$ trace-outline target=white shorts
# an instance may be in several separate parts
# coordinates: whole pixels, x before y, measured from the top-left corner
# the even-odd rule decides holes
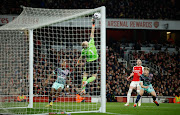
[[[131,85],[129,86],[136,87],[140,86],[140,81],[133,81],[129,84]]]
[[[52,89],[53,87],[56,91],[57,90],[61,87],[63,89],[64,89],[64,85],[56,82],[54,82],[52,86]]]

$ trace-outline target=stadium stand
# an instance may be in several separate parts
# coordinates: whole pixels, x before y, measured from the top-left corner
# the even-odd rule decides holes
[[[148,0],[85,0],[81,0],[81,2],[77,2],[76,0],[30,0],[18,0],[14,1],[12,0],[8,0],[6,3],[6,0],[1,0],[0,9],[0,14],[19,14],[23,10],[19,7],[22,5],[25,6],[42,8],[65,9],[78,9],[89,8],[93,8],[105,5],[107,9],[107,18],[120,18],[149,19],[164,19],[162,20],[171,19],[176,19],[176,13],[180,11],[179,10],[178,5],[175,3],[179,1],[173,0],[154,0],[153,2]],[[71,3],[71,5],[68,4]]]
[[[126,96],[129,86],[130,82],[125,79],[132,72],[132,67],[128,66],[127,67],[122,63],[120,63],[118,59],[122,58],[123,60],[125,57],[125,52],[129,51],[133,56],[134,59],[140,58],[140,59],[151,62],[159,66],[164,70],[168,72],[167,76],[162,74],[163,73],[154,74],[153,83],[155,89],[159,96],[171,96],[180,95],[180,76],[179,72],[180,64],[180,58],[179,49],[175,46],[171,44],[157,44],[144,42],[142,43],[135,43],[113,44],[109,43],[108,45],[106,54],[107,58],[106,89],[107,101],[116,101],[114,96]],[[17,1],[9,0],[6,3],[6,0],[1,0],[0,9],[0,14],[20,14],[21,10],[20,5],[33,7],[48,8],[64,8],[62,9],[71,8],[93,8],[98,7],[104,5],[107,9],[107,18],[116,18],[151,19],[170,19],[174,20],[177,19],[176,14],[179,10],[176,4],[176,0],[154,0],[153,4],[151,0],[119,0],[100,0],[90,0],[78,2],[75,0],[47,0],[47,2],[44,0],[15,0]],[[52,49],[47,53],[50,57],[54,57],[55,60],[44,60],[45,55],[41,53],[41,50],[35,50],[34,61],[34,94],[39,95],[44,95],[48,94],[50,86],[52,85],[53,81],[50,81],[49,86],[44,89],[42,88],[43,84],[42,84],[47,77],[53,70],[51,63],[60,62],[62,57],[57,55],[59,54],[66,53],[62,51],[58,52]],[[20,95],[19,93],[21,89],[25,95],[29,92],[24,87],[26,82],[24,81],[28,80],[28,76],[18,72],[19,76],[18,78],[9,78],[7,73],[6,79],[0,80],[0,89],[3,94],[11,93]],[[76,94],[78,86],[72,85],[77,83],[72,83],[70,86],[70,90],[64,89],[63,93],[64,97],[67,93]],[[35,47],[41,49],[41,42],[35,39]],[[78,56],[73,55],[75,56],[66,57],[67,59],[71,58],[72,61],[77,59]],[[81,77],[76,75],[75,73],[72,79],[76,79],[75,81]],[[99,88],[95,89],[91,86],[89,93],[94,91],[92,90],[100,90]],[[11,88],[7,87],[4,87],[6,83],[10,83]],[[21,82],[16,82],[17,79],[22,79]],[[100,85],[97,79],[95,85]],[[132,95],[136,95],[136,91],[133,91]],[[41,63],[37,63],[37,60],[41,60]],[[81,53],[77,51],[77,55]],[[72,52],[65,52],[70,54]],[[91,96],[91,93],[87,94]],[[71,6],[68,4],[71,3]],[[69,65],[70,67],[73,65]],[[137,51],[134,53],[132,52]],[[21,67],[21,65],[18,66]]]
[[[156,50],[157,52],[158,53],[154,53],[150,52],[152,48],[153,47],[151,47],[150,51],[147,51],[151,53],[146,53],[140,50],[137,54],[136,50],[130,50],[136,52],[131,52],[134,57],[134,59],[139,59],[139,58],[143,60],[149,61],[159,66],[163,69],[164,69],[169,72],[168,73],[167,75],[163,75],[162,73],[154,74],[153,83],[152,83],[157,93],[157,95],[162,96],[171,96],[180,95],[179,90],[180,90],[179,83],[180,85],[179,78],[180,78],[179,73],[179,58],[180,60],[179,50],[177,49],[178,52],[174,53],[175,52],[168,53],[168,52]],[[117,58],[119,58],[125,54],[121,54],[127,51],[129,47],[120,47],[123,46],[134,46],[133,43],[125,43],[124,45],[116,43],[109,46],[107,53],[107,95],[108,101],[115,101],[113,95],[118,96],[126,96],[129,86],[130,82],[127,81],[126,78],[132,71],[132,67],[128,67],[126,68],[122,66],[123,65],[118,63]],[[136,96],[136,91],[134,90],[132,94],[132,95]],[[151,44],[151,46],[156,46],[155,45],[155,44]],[[165,45],[169,47],[168,43]],[[147,92],[145,95],[149,96],[148,95]],[[125,71],[122,70],[125,69]]]
[[[132,53],[135,58],[135,59],[140,58],[154,63],[161,66],[164,69],[169,73],[171,74],[164,75],[160,73],[158,74],[154,74],[153,83],[152,83],[156,91],[159,96],[171,96],[180,95],[179,91],[180,89],[180,81],[179,66],[180,58],[179,51],[177,54],[175,53],[159,52],[154,54],[150,53],[145,53],[141,52],[143,53]],[[107,91],[106,89],[107,100],[110,101],[116,101],[114,96],[126,96],[129,86],[130,82],[126,80],[126,77],[131,73],[132,69],[132,67],[127,67],[118,61],[119,58],[123,58],[124,57],[124,53],[126,50],[126,48],[122,48],[117,44],[113,44],[112,46],[108,46],[106,54],[107,58],[107,62],[106,85]],[[50,89],[53,82],[53,79],[50,81],[49,86],[44,89],[43,88],[43,83],[45,79],[46,79],[48,74],[50,74],[53,70],[51,63],[55,63],[61,61],[62,56],[57,56],[58,54],[65,53],[64,51],[58,51],[58,52],[52,49],[47,53],[50,57],[57,57],[56,60],[51,60],[51,58],[47,58],[50,60],[44,60],[45,55],[41,54],[39,50],[35,50],[34,61],[34,94],[39,95],[47,95]],[[22,90],[23,94],[27,94],[28,92],[29,91],[25,91],[25,85],[27,79],[28,81],[28,77],[27,75],[23,75],[23,73],[17,73],[22,77],[14,78],[8,78],[8,73],[6,79],[1,80],[1,90],[2,94],[12,93],[15,94],[19,94],[20,90]],[[68,93],[72,94],[76,94],[77,92],[77,88],[82,86],[75,86],[76,83],[72,83],[69,90],[65,88],[62,95],[64,96]],[[71,79],[76,79],[75,81],[82,81],[77,79],[81,79],[80,76],[76,76],[76,74],[73,75]],[[96,88],[90,88],[90,91],[87,91],[90,96],[93,91],[94,90],[100,90],[100,88],[94,89]],[[77,50],[77,55],[74,55],[74,57],[70,56],[73,60],[76,60],[78,56],[76,56],[81,54]],[[8,86],[3,84],[7,83],[10,83],[11,87],[12,88],[2,86]],[[34,45],[35,48],[40,46],[39,42],[36,42],[35,47]],[[21,82],[16,82],[17,79],[22,79]],[[97,79],[95,85],[100,85]],[[132,95],[136,95],[136,91],[134,90],[132,94]],[[38,62],[42,62],[38,64],[36,60],[42,60]],[[146,93],[145,95],[150,95]],[[71,52],[66,52],[67,53],[71,54],[69,53]],[[69,59],[68,57],[65,58]],[[69,63],[73,64],[72,62]],[[116,47],[119,46],[119,48]],[[21,67],[21,65],[18,66]],[[39,73],[44,73],[42,74]]]

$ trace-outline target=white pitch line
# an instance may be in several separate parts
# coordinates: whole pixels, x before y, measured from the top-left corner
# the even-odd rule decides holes
[[[155,107],[159,108],[157,107],[164,108],[171,108],[169,107],[165,107],[157,106],[159,107],[155,106],[141,106],[141,108],[146,107],[150,107],[157,108]]]
[[[120,114],[116,113],[106,112],[106,114],[110,114],[119,115],[132,115],[130,114]]]

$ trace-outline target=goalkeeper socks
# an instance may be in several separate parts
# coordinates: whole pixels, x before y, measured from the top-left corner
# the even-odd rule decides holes
[[[83,91],[85,88],[87,87],[83,87]]]
[[[140,101],[141,95],[138,95],[136,100],[135,103],[138,103],[139,99]]]
[[[89,83],[95,80],[97,78],[93,76],[89,78],[88,77],[87,83]]]

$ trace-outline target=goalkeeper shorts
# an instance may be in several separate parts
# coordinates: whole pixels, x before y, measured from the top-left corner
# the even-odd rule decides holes
[[[56,91],[57,90],[61,87],[63,90],[64,88],[64,84],[59,84],[61,83],[54,82],[52,86],[52,89],[53,87]]]
[[[86,64],[85,68],[84,68],[86,73],[92,74],[96,74],[98,70],[98,60],[93,60],[95,61],[86,62]]]

